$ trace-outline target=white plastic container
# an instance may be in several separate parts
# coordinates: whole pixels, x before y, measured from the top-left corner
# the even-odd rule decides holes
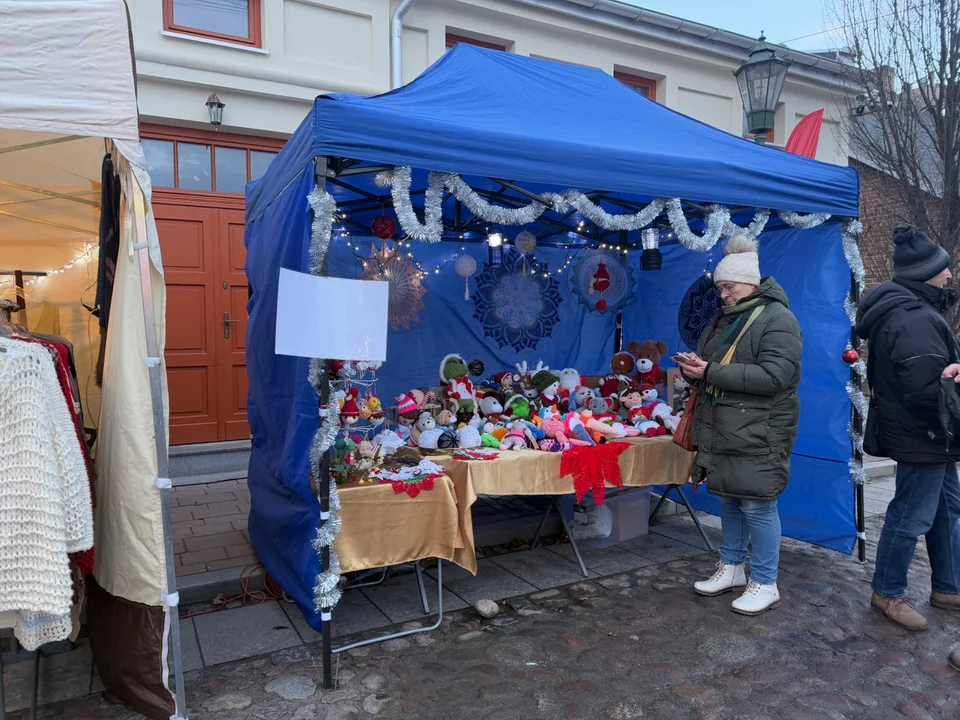
[[[581,539],[577,542],[600,548],[608,547],[647,534],[650,508],[651,488],[641,488],[610,493],[605,497],[604,507],[609,509],[612,515],[612,527],[608,535]],[[564,516],[571,525],[576,521],[574,515],[576,500],[572,494],[562,498],[561,506]],[[591,496],[587,495],[582,504],[586,506],[586,515],[590,515],[596,506]]]

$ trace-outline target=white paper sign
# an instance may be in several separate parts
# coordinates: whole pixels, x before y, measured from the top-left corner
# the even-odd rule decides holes
[[[315,276],[281,268],[279,280],[275,352],[279,355],[344,360],[385,361],[388,323],[389,283]]]

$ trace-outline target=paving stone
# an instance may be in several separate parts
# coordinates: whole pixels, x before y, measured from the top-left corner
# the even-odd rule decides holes
[[[89,645],[81,644],[69,652],[46,655],[41,653],[39,669],[38,700],[40,704],[53,703],[71,698],[85,696],[90,693],[93,669],[93,661]],[[32,695],[34,663],[31,657],[23,662],[13,663],[5,662],[3,679],[7,711],[13,711],[29,707]]]
[[[676,560],[702,555],[708,552],[704,547],[697,547],[654,533],[650,534],[622,543],[618,547],[638,555],[655,563],[665,563]]]
[[[467,571],[450,563],[444,563],[443,572],[444,587],[472,606],[482,598],[497,601],[534,592],[537,588],[489,560],[478,560],[478,572],[475,577]],[[427,572],[431,577],[436,578],[436,570],[432,569]]]
[[[208,666],[260,655],[298,645],[302,642],[289,619],[277,602],[270,602],[236,609],[216,612],[194,618],[201,653]]]
[[[204,667],[203,660],[194,624],[194,618],[189,618],[180,621],[181,653],[184,673]]]
[[[204,704],[204,708],[208,711],[212,712],[231,711],[237,711],[247,709],[252,703],[252,699],[248,696],[237,693],[229,693],[216,696]]]
[[[267,684],[264,688],[266,692],[275,694],[286,700],[304,700],[313,696],[316,691],[316,685],[313,680],[304,676],[294,675],[279,677]]]
[[[389,626],[391,622],[369,599],[357,590],[347,590],[332,613],[332,638],[342,638],[355,634]],[[281,606],[304,643],[316,643],[322,641],[322,635],[309,626],[296,604],[283,602]]]
[[[524,551],[512,553],[491,558],[492,562],[535,587],[542,590],[570,584],[583,579],[579,566],[544,548],[539,548],[532,551]]]
[[[653,564],[651,560],[640,556],[616,545],[605,548],[595,548],[584,543],[579,546],[580,551],[591,578],[595,578],[625,572]],[[557,544],[545,548],[572,562],[577,562],[572,546],[568,544]]]
[[[402,575],[391,576],[383,585],[363,588],[359,591],[395,624],[425,617],[415,572]],[[443,608],[445,613],[467,608],[467,603],[445,588],[443,594]],[[436,615],[437,585],[435,580],[425,573],[424,584],[430,606],[430,615]]]

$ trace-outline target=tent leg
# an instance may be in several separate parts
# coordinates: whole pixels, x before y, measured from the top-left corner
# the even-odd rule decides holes
[[[188,716],[186,707],[179,620],[177,588],[170,496],[172,485],[168,475],[168,446],[167,429],[163,411],[163,393],[164,359],[160,352],[156,324],[157,317],[154,305],[152,270],[147,240],[133,245],[138,255],[146,344],[146,360],[151,387],[158,478],[155,483],[160,495],[164,542],[166,593],[161,599],[169,618],[169,645],[174,667],[175,695],[175,719],[186,720]],[[139,238],[147,238],[146,213],[146,199],[139,186],[135,184],[134,206]]]
[[[4,687],[5,686],[4,679],[4,668],[2,648],[0,648],[0,720],[6,720],[5,692]]]
[[[864,495],[864,486],[858,483],[855,487],[856,525],[858,534],[857,545],[857,557],[860,562],[866,562],[865,516]]]
[[[30,707],[29,720],[36,720],[37,713],[39,681],[40,663],[40,647],[34,652],[33,665],[33,678],[31,690],[31,702]]]

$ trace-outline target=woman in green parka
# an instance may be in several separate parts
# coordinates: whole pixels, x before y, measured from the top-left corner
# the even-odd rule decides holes
[[[693,436],[698,448],[693,478],[706,479],[709,492],[720,497],[723,540],[717,572],[708,580],[695,583],[695,591],[707,597],[744,589],[731,608],[740,614],[757,615],[780,605],[777,578],[782,530],[776,502],[787,486],[800,409],[797,391],[801,377],[802,334],[784,291],[773,278],[760,279],[757,243],[740,235],[729,240],[725,256],[712,275],[725,307],[702,333],[698,352],[681,365],[683,375],[698,384],[698,401],[693,420]],[[749,541],[752,553],[749,584],[744,569]]]

